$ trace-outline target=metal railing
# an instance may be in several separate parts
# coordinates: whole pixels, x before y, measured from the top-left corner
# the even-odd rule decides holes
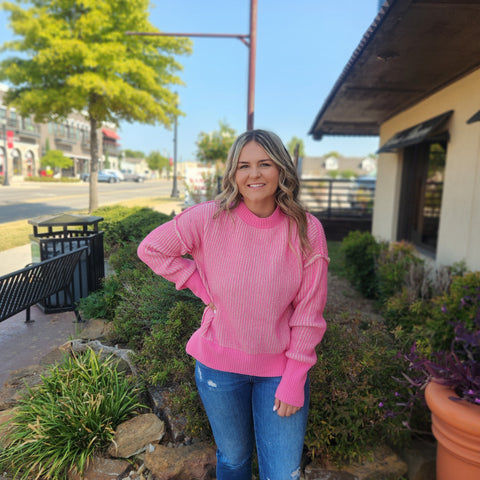
[[[371,186],[359,184],[356,180],[340,179],[321,178],[317,179],[302,179],[300,198],[309,211],[319,216],[327,218],[342,217],[360,217],[364,218],[372,216],[375,192],[375,188]]]

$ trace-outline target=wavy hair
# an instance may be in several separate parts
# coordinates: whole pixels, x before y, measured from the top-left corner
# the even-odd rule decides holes
[[[248,131],[240,135],[233,143],[228,154],[225,171],[222,182],[222,191],[216,198],[219,207],[215,217],[221,212],[236,208],[242,199],[235,177],[240,153],[246,144],[253,141],[263,148],[270,158],[279,169],[279,184],[275,196],[276,203],[285,215],[296,224],[302,252],[305,253],[310,249],[310,245],[307,233],[307,218],[305,209],[299,200],[300,183],[295,166],[289,153],[279,137],[275,133],[260,129]]]

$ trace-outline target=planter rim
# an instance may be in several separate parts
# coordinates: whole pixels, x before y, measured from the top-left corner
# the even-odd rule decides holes
[[[452,389],[444,385],[442,385],[432,380],[427,386],[425,392],[425,400],[432,413],[442,418],[444,422],[454,427],[462,430],[473,435],[480,435],[480,406],[466,401],[452,401],[449,397],[458,397]]]

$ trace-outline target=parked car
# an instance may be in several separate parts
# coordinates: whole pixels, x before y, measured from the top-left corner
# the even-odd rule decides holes
[[[144,175],[129,171],[122,171],[123,176],[125,181],[132,181],[140,183],[144,181],[145,181],[146,177]]]
[[[104,171],[99,171],[98,174],[98,182],[115,183],[119,182],[120,180],[114,175],[110,173],[108,173]],[[85,173],[80,175],[81,181],[88,182],[90,178],[90,173]]]
[[[352,208],[366,208],[371,207],[373,203],[375,190],[376,186],[376,176],[368,175],[359,176],[354,182],[348,194],[348,200]]]
[[[123,174],[121,171],[113,169],[103,169],[102,171],[106,173],[110,174],[114,176],[119,180],[116,181],[124,181],[125,179]]]

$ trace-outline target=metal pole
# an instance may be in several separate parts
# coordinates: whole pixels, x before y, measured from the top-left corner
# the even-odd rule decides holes
[[[254,127],[254,112],[255,90],[255,75],[256,53],[257,25],[257,0],[250,0],[250,27],[249,58],[248,77],[247,110],[247,130],[252,130]]]
[[[177,125],[178,123],[177,116],[175,116],[174,126],[174,130],[173,147],[174,147],[173,154],[173,184],[171,196],[173,198],[178,198],[179,196],[178,188],[177,183]]]
[[[197,33],[174,33],[152,32],[139,32],[131,31],[125,32],[126,35],[147,36],[162,36],[183,37],[218,38],[236,38],[243,42],[249,49],[248,76],[247,107],[247,130],[252,130],[254,127],[254,110],[255,88],[255,74],[256,54],[257,32],[257,0],[250,0],[250,28],[249,35],[235,34],[219,34]]]
[[[4,179],[3,186],[10,186],[8,175],[8,147],[7,142],[6,127],[5,123],[2,124],[3,128],[4,152]]]

